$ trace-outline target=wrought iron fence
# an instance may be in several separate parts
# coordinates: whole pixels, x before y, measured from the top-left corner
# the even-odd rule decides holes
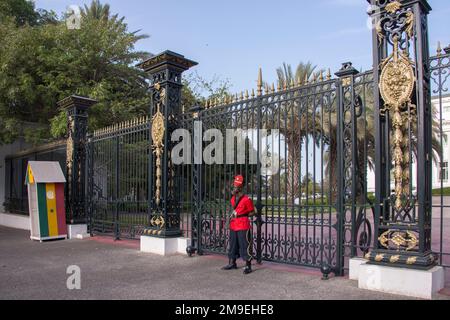
[[[213,128],[204,138],[214,140],[225,152],[221,156],[215,151],[213,163],[191,166],[194,180],[192,199],[194,217],[192,221],[193,239],[200,251],[224,254],[227,250],[228,240],[227,218],[230,212],[231,182],[235,174],[243,174],[247,182],[246,192],[253,200],[259,212],[252,227],[255,259],[316,267],[327,264],[341,272],[343,265],[340,257],[362,255],[367,251],[373,238],[373,219],[372,208],[368,199],[366,181],[371,143],[370,122],[373,98],[369,91],[373,88],[372,71],[360,74],[346,63],[342,70],[342,78],[332,79],[330,72],[326,77],[320,76],[305,82],[297,81],[278,88],[267,86],[263,95],[261,78],[257,93],[236,95],[222,102],[211,101],[204,110],[198,110],[195,118],[185,118],[185,128],[192,128],[197,120],[204,133]],[[355,198],[347,207],[349,214],[341,215],[343,203],[341,199],[339,180],[350,180],[358,174],[354,194],[349,188],[347,196]],[[358,138],[357,150],[352,145],[340,146],[340,140],[345,134],[344,119],[350,124],[356,123],[354,129],[358,131],[348,136]],[[341,107],[349,87],[353,95],[347,107],[355,111],[349,119],[349,113]],[[340,173],[340,164],[346,157],[338,154],[346,149],[348,170]],[[243,148],[242,157],[238,158],[238,148]],[[233,135],[232,140],[219,138]],[[352,158],[353,149],[357,158]],[[360,102],[356,111],[356,100]]]
[[[253,223],[253,251],[255,259],[316,267],[328,264],[342,273],[348,266],[348,258],[362,256],[372,248],[376,236],[373,229],[374,217],[372,177],[374,161],[374,90],[373,72],[369,70],[332,79],[330,75],[305,83],[298,82],[282,88],[266,87],[265,93],[245,94],[220,102],[209,102],[206,108],[193,113],[185,112],[179,116],[178,124],[192,133],[197,122],[201,124],[203,133],[210,129],[216,129],[226,138],[228,129],[236,130],[233,144],[225,139],[219,142],[226,151],[222,158],[225,163],[173,165],[175,196],[180,208],[180,225],[183,235],[197,241],[200,251],[225,254],[228,244],[227,216],[230,210],[230,182],[236,173],[244,174],[247,181],[246,192],[254,201],[260,215]],[[118,238],[123,237],[135,238],[143,232],[151,216],[148,183],[155,183],[148,174],[150,152],[150,120],[145,118],[96,131],[89,139],[88,171],[89,181],[91,232],[96,233],[109,233]],[[439,199],[435,197],[433,227],[433,251],[439,254],[441,265],[448,267],[446,210],[450,207],[443,192]],[[445,85],[448,77],[449,53],[430,58],[440,113],[440,140],[445,141],[443,113],[447,89]],[[259,164],[263,153],[271,155],[271,164],[278,168],[276,172],[263,172],[266,168]],[[237,153],[238,147],[245,147],[244,157],[238,160]],[[267,136],[261,137],[262,133],[256,129],[265,129]],[[257,163],[251,162],[256,153]],[[444,192],[444,178],[440,190]],[[232,154],[231,162],[225,158]],[[441,172],[442,177],[449,174]],[[208,147],[204,141],[202,147]]]
[[[5,178],[5,201],[4,205],[6,212],[25,215],[29,215],[28,199],[27,188],[24,183],[27,169],[28,161],[58,161],[64,173],[66,166],[66,144],[64,140],[44,145],[34,148],[27,149],[16,154],[7,156],[5,160],[5,170],[6,174]]]
[[[438,145],[434,149],[433,192],[432,217],[432,249],[438,256],[440,265],[448,268],[450,264],[450,188],[448,172],[448,165],[450,157],[449,140],[450,136],[449,132],[450,108],[450,46],[442,50],[439,44],[437,55],[430,58],[431,78],[432,104],[433,108],[433,131],[438,141],[433,141]]]
[[[90,223],[90,233],[112,234],[115,238],[133,238],[142,234],[144,228],[149,222],[148,198],[149,200],[148,183],[149,178],[148,171],[148,154],[150,146],[150,140],[149,121],[147,117],[131,120],[96,131],[88,138],[87,166],[88,176],[88,189],[89,199],[87,203]]]

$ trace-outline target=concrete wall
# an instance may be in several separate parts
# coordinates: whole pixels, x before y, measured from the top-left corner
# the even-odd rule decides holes
[[[0,213],[0,225],[12,228],[20,229],[25,230],[30,230],[31,227],[30,222],[30,218],[29,216],[25,216],[13,214],[4,213]]]
[[[5,200],[5,179],[6,173],[5,160],[6,156],[11,155],[20,151],[27,149],[30,145],[22,140],[24,139],[17,139],[14,143],[5,145],[0,145],[0,212],[4,212],[3,204]]]

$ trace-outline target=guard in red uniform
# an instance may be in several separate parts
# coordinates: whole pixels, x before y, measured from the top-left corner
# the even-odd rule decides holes
[[[243,176],[239,175],[235,177],[233,185],[233,195],[231,199],[231,204],[234,209],[230,219],[230,235],[229,260],[229,264],[221,269],[228,270],[237,269],[236,259],[240,257],[246,262],[246,266],[244,269],[244,275],[252,272],[251,264],[252,256],[251,226],[249,217],[253,216],[255,213],[253,202],[247,195],[243,194],[243,190],[244,180]]]

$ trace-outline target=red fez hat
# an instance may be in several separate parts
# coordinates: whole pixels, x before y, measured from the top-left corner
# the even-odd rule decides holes
[[[242,175],[239,175],[235,176],[233,185],[236,187],[242,187],[244,182],[244,177]]]

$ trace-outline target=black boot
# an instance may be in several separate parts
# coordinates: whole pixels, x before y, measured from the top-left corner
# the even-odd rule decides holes
[[[248,261],[247,260],[246,265],[243,272],[244,274],[248,274],[252,272],[251,261]]]
[[[223,267],[222,266],[222,270],[228,270],[237,269],[236,259],[230,259],[229,262],[229,264]]]

